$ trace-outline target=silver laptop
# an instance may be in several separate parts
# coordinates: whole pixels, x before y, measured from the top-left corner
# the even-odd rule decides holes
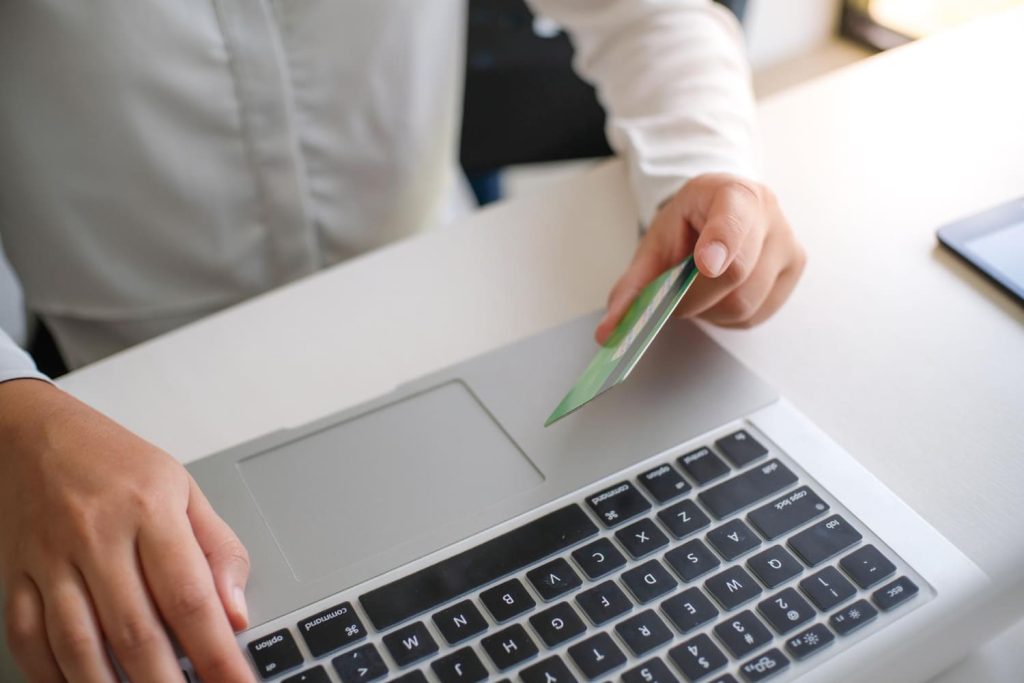
[[[267,681],[358,683],[383,680],[453,683],[505,679],[533,683],[620,680],[630,683],[686,681],[915,681],[949,662],[935,650],[941,628],[982,591],[988,579],[977,567],[775,392],[688,322],[670,322],[627,382],[546,430],[542,423],[591,355],[592,315],[421,379],[387,396],[294,430],[279,432],[193,463],[189,468],[216,508],[248,547],[253,562],[248,597],[253,626],[238,639],[258,677]]]

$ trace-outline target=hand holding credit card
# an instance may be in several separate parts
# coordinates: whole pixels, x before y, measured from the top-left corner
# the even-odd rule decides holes
[[[696,278],[698,272],[692,255],[678,265],[666,271],[642,290],[607,340],[594,357],[581,376],[544,423],[548,426],[582,406],[627,378]]]

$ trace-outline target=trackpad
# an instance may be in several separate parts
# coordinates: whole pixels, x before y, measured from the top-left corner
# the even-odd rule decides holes
[[[401,544],[457,518],[543,482],[542,475],[488,413],[464,383],[450,382],[372,411],[239,462],[238,467],[278,545],[298,581],[314,580]]]

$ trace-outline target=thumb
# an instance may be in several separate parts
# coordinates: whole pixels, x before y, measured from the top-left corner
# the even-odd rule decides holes
[[[194,480],[190,479],[188,514],[194,534],[208,561],[219,597],[232,626],[237,631],[246,628],[248,624],[248,612],[244,595],[244,590],[248,579],[250,566],[248,554],[242,543],[227,524],[216,513]]]
[[[603,345],[608,339],[642,289],[663,271],[665,258],[656,244],[656,237],[649,231],[642,240],[632,261],[625,272],[614,285],[608,297],[607,311],[595,330],[595,338],[598,343]]]

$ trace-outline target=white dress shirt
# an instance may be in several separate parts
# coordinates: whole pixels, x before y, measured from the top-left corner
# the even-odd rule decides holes
[[[7,0],[0,9],[0,236],[24,289],[27,306],[46,321],[71,367],[76,367],[354,255],[425,229],[436,228],[467,208],[456,153],[464,67],[465,0],[94,0]],[[531,0],[535,10],[567,28],[576,48],[576,69],[595,85],[609,115],[607,131],[611,144],[628,162],[643,221],[690,176],[709,171],[755,174],[753,108],[740,31],[728,12],[706,0]],[[37,375],[29,358],[0,332],[0,380]]]

